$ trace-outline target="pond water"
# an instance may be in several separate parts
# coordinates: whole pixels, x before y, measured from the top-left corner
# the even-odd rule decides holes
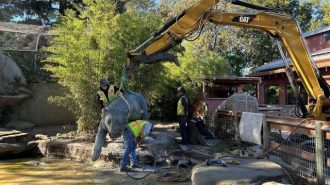
[[[0,185],[43,185],[50,184],[54,185],[73,184],[97,184],[122,185],[126,184],[133,185],[152,185],[156,184],[160,185],[165,184],[174,184],[172,183],[164,183],[158,182],[153,174],[142,180],[137,181],[128,177],[125,173],[120,173],[117,169],[101,167],[95,167],[92,165],[80,162],[62,159],[42,158],[26,159],[4,160],[0,160]],[[189,182],[177,183],[183,185],[191,184],[191,182]]]
[[[82,163],[74,161],[59,159],[55,159],[41,158],[39,159],[26,159],[4,160],[0,161],[0,184],[65,184],[93,184],[102,183],[98,177],[101,173],[92,166]]]

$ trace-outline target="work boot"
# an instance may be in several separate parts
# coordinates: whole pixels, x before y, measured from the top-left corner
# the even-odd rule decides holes
[[[187,145],[190,144],[186,141],[181,141],[180,145],[181,144],[183,145]]]
[[[142,168],[142,166],[138,164],[134,164],[130,167],[133,168]]]
[[[122,172],[130,171],[130,168],[126,167],[120,167],[119,171]]]

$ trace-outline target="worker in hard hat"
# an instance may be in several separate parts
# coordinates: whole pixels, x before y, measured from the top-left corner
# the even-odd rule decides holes
[[[102,109],[108,105],[111,101],[112,99],[115,95],[115,87],[109,83],[106,79],[101,79],[100,82],[100,87],[98,92],[97,93],[97,97],[98,103],[101,109]]]
[[[120,172],[124,172],[129,170],[131,169],[127,167],[129,159],[130,157],[130,163],[132,168],[137,168],[139,167],[136,154],[136,147],[137,143],[143,143],[146,136],[148,136],[152,129],[152,123],[148,121],[144,120],[138,120],[128,123],[128,124],[124,129],[122,136],[123,136],[124,144],[124,152],[121,159],[120,164]]]
[[[184,88],[183,87],[179,87],[178,89],[177,87],[177,95],[179,98],[177,105],[177,113],[179,124],[180,129],[180,133],[182,138],[181,144],[188,144],[188,139],[187,124],[188,112],[189,106],[187,97],[185,96],[186,92]]]
[[[99,89],[97,93],[97,100],[98,104],[102,111],[102,118],[104,115],[104,110],[116,96],[120,94],[122,92],[119,92],[119,88],[115,87],[117,86],[111,85],[106,79],[102,79],[99,81],[100,85]]]

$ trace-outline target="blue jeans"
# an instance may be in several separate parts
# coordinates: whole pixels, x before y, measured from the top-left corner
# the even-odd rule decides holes
[[[135,139],[133,134],[129,128],[127,127],[126,126],[123,132],[124,148],[124,152],[120,162],[120,168],[124,168],[127,167],[128,161],[130,156],[131,161],[131,165],[136,164],[138,163],[136,153],[136,144],[134,139]]]

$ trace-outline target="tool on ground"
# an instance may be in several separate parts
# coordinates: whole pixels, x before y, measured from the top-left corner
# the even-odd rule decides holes
[[[210,166],[211,165],[216,164],[220,165],[224,167],[227,167],[227,165],[226,161],[225,161],[221,159],[207,159],[206,162],[206,166]]]
[[[202,152],[192,149],[191,150],[188,146],[184,145],[179,145],[181,149],[185,151],[189,151],[200,154],[206,156],[210,158],[212,158],[212,156],[208,154]]]
[[[240,164],[240,162],[235,160],[226,160],[226,164],[236,165]]]
[[[143,168],[141,169],[130,170],[126,170],[126,175],[131,178],[135,180],[139,180],[143,179],[152,174],[155,174],[158,181],[165,182],[183,182],[188,180],[188,179],[185,174],[185,169],[178,166],[168,166],[164,167],[156,168],[156,161],[155,159],[153,169],[148,168],[148,169]],[[138,174],[145,174],[142,176],[135,176]]]

